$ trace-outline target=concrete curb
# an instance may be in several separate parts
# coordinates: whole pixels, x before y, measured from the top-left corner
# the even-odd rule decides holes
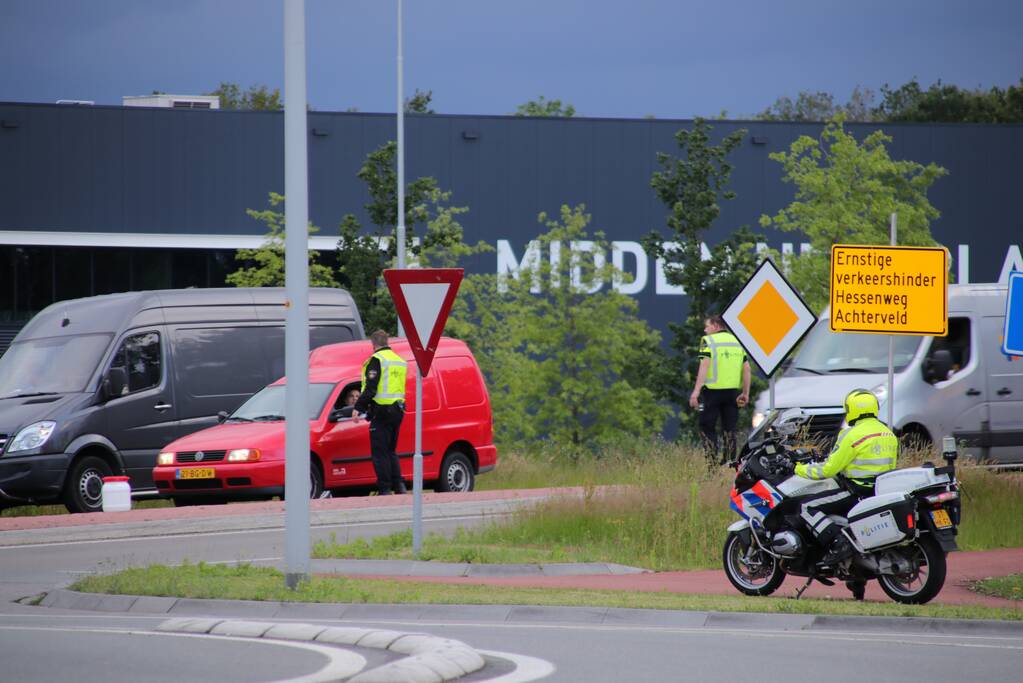
[[[422,577],[492,577],[515,576],[570,576],[619,575],[651,573],[650,570],[611,563],[562,563],[540,564],[481,564],[407,560],[312,559],[310,573],[321,574]]]
[[[704,612],[618,608],[511,606],[505,605],[340,604],[272,602],[94,594],[58,589],[47,593],[40,606],[61,609],[205,617],[216,614],[248,619],[317,619],[337,621],[445,621],[455,623],[500,623],[583,624],[661,628],[721,630],[831,632],[850,631],[913,635],[943,635],[1023,637],[1023,621],[972,620],[910,617],[884,617],[730,612]]]
[[[472,648],[461,641],[436,637],[426,634],[347,627],[332,627],[302,623],[284,623],[183,617],[169,619],[156,626],[157,631],[166,632],[303,641],[387,650],[405,657],[359,673],[349,679],[353,683],[436,683],[453,680],[482,669],[486,665],[483,657]]]

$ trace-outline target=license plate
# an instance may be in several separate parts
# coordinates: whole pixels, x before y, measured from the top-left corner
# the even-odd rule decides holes
[[[176,475],[176,479],[210,479],[215,478],[215,472],[214,468],[188,468],[184,469],[178,469]]]
[[[946,510],[940,509],[942,510],[934,510],[930,513],[935,524],[939,528],[944,528],[951,527],[952,523],[949,515]]]

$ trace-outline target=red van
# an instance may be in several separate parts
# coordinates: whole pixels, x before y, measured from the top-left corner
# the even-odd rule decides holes
[[[180,505],[231,499],[259,499],[283,494],[285,477],[285,377],[259,391],[218,425],[173,441],[160,454],[153,475],[158,490]],[[495,469],[497,457],[489,398],[481,373],[469,348],[462,341],[442,337],[429,374],[423,381],[422,447],[425,485],[441,491],[472,491],[476,475]],[[376,479],[371,459],[368,420],[352,418],[344,405],[352,390],[359,389],[362,365],[372,352],[370,341],[354,341],[318,347],[310,354],[309,393],[311,440],[311,497],[320,497],[325,490],[374,486]],[[397,449],[404,478],[411,482],[415,415],[415,360],[406,339],[394,339],[390,347],[409,363],[405,414]]]

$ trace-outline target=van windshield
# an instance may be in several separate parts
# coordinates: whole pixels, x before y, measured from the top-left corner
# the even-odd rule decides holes
[[[93,375],[103,354],[109,346],[112,338],[111,334],[93,334],[89,335],[74,335],[19,341],[11,345],[0,361],[0,399],[19,396],[70,393],[82,392]]]
[[[233,413],[226,421],[230,422],[277,421],[284,420],[286,385],[272,385],[266,387],[254,395]],[[315,383],[308,385],[308,405],[310,413],[309,420],[316,419],[322,411],[325,403],[336,385],[332,383]]]
[[[830,330],[828,319],[821,319],[812,329],[786,372],[786,375],[861,373],[886,373],[888,364],[889,335],[853,333],[835,333]],[[912,361],[923,337],[896,335],[894,339],[894,371],[901,371]]]

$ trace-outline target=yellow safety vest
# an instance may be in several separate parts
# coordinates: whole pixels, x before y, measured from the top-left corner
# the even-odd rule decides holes
[[[739,342],[731,333],[722,331],[702,337],[700,355],[709,355],[710,362],[705,385],[708,389],[737,389],[741,387],[742,379],[742,369],[745,358],[745,353]]]
[[[379,360],[381,367],[381,375],[378,382],[376,393],[372,399],[375,404],[388,405],[405,400],[407,369],[407,363],[397,354],[388,348],[375,351],[364,363],[362,369],[362,380],[361,391],[366,392],[366,374],[369,363],[374,357]]]
[[[830,478],[840,473],[853,480],[869,483],[879,475],[895,469],[897,464],[898,450],[898,439],[884,423],[873,417],[868,417],[858,421],[840,434],[835,446],[824,463],[808,465],[804,463],[797,464],[794,474],[811,479],[821,479]]]

